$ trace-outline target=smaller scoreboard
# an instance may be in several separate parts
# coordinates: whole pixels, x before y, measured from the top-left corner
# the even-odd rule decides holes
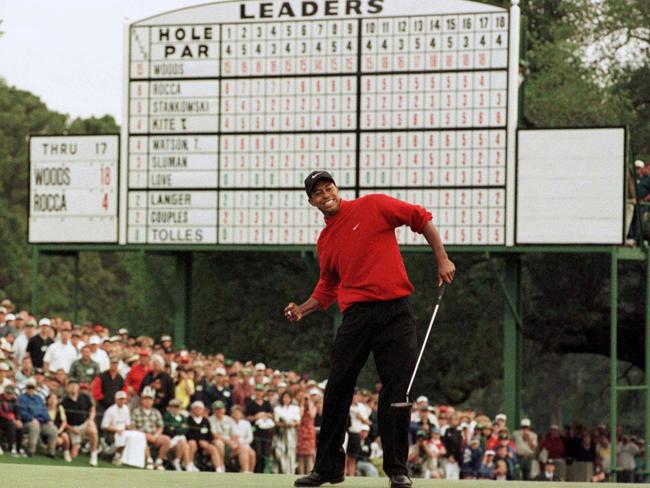
[[[31,136],[30,141],[30,182],[29,243],[118,243],[118,181],[119,135],[95,135],[90,136]]]

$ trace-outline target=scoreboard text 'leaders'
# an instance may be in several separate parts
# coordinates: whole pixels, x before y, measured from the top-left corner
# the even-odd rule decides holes
[[[519,11],[463,0],[332,0],[292,1],[225,1],[167,12],[129,25],[127,36],[128,48],[121,198],[121,242],[129,244],[236,245],[313,245],[323,224],[320,214],[306,205],[302,181],[310,171],[321,168],[332,172],[347,199],[379,191],[428,207],[447,245],[506,245],[510,242],[514,183],[514,146],[518,41],[511,43],[517,29]],[[400,244],[425,245],[423,238],[404,228],[397,230]]]

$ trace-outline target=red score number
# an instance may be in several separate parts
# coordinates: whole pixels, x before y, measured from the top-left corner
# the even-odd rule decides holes
[[[112,175],[111,167],[102,165],[100,169],[100,183],[102,186],[106,186],[111,185]],[[101,201],[101,205],[104,211],[108,211],[109,201],[107,192],[104,192]]]

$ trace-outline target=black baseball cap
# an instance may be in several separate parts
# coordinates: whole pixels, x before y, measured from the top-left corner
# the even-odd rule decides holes
[[[330,181],[335,184],[335,180],[329,172],[321,170],[311,172],[304,181],[305,186],[305,190],[308,196],[310,196],[315,186],[319,181],[326,180]]]

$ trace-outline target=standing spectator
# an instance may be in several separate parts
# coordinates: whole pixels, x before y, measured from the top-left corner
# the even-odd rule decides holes
[[[163,416],[163,420],[164,426],[163,433],[170,438],[170,450],[175,451],[175,457],[173,464],[176,471],[182,471],[181,462],[187,468],[192,462],[189,456],[189,447],[186,436],[188,427],[187,418],[180,410],[182,403],[180,399],[172,399],[167,407],[167,411]]]
[[[70,439],[67,430],[67,419],[65,411],[59,401],[59,399],[56,393],[50,393],[46,400],[47,411],[50,418],[51,418],[57,433],[56,442],[56,447],[61,447],[64,453],[64,459],[67,463],[72,461],[70,451]]]
[[[92,395],[96,403],[96,410],[97,424],[101,425],[103,416],[106,410],[113,405],[116,393],[125,388],[125,382],[118,372],[119,359],[116,357],[110,358],[110,368],[95,378],[91,384]]]
[[[216,401],[220,401],[224,403],[227,410],[229,411],[233,405],[231,388],[228,387],[227,382],[228,377],[225,369],[219,366],[215,371],[215,376],[214,383],[208,387],[207,392],[208,397],[213,404]]]
[[[90,443],[90,466],[97,466],[98,432],[95,423],[95,407],[91,398],[85,393],[80,392],[79,384],[76,379],[71,378],[68,382],[67,389],[67,395],[63,400],[61,404],[65,411],[67,422],[67,430],[70,438],[71,450],[71,459],[77,458],[82,442],[87,441]]]
[[[132,398],[133,407],[137,406],[139,394],[141,389],[142,382],[146,375],[151,371],[150,360],[150,355],[148,350],[143,348],[139,352],[139,359],[137,363],[132,366],[125,380],[128,395]]]
[[[8,374],[10,370],[9,363],[5,362],[0,362],[0,392],[5,387],[13,384],[12,380],[8,378]]]
[[[251,384],[250,379],[250,372],[248,368],[244,368],[241,372],[241,378],[238,378],[238,380],[232,391],[233,397],[233,403],[240,405],[241,407],[245,408],[250,398],[254,396],[254,385]]]
[[[132,422],[135,429],[144,433],[148,444],[146,452],[146,469],[154,469],[164,471],[163,461],[165,459],[170,446],[170,438],[163,434],[164,423],[160,411],[154,408],[154,397],[156,394],[152,388],[146,387],[142,390],[141,397],[140,406],[134,409],[132,413]],[[157,449],[157,457],[155,464],[151,456],[152,447]]]
[[[194,463],[194,459],[199,449],[204,454],[209,456],[215,471],[220,472],[217,467],[223,465],[223,458],[220,457],[217,447],[211,442],[213,441],[209,420],[205,417],[205,405],[200,401],[194,401],[191,406],[191,414],[188,420],[188,430],[186,436],[188,440],[189,450],[189,455],[191,462],[187,467],[187,471],[199,471]]]
[[[165,361],[162,356],[155,354],[152,358],[151,364],[152,368],[143,379],[139,391],[143,391],[145,387],[151,387],[155,393],[154,406],[161,414],[165,412],[169,401],[174,398],[174,383],[170,375],[164,371]]]
[[[91,359],[96,362],[99,366],[101,372],[108,370],[110,366],[110,360],[109,356],[104,349],[100,348],[101,340],[98,336],[94,335],[89,338],[89,345],[91,349]]]
[[[561,479],[565,479],[566,464],[563,458],[565,451],[565,447],[564,442],[561,436],[560,430],[558,424],[551,424],[549,431],[540,444],[540,451],[546,451],[546,459],[554,459],[554,468]],[[544,462],[546,460],[540,459]]]
[[[297,427],[300,422],[300,410],[298,406],[293,404],[291,395],[287,390],[280,396],[280,404],[274,408],[274,420],[277,428],[275,442],[275,457],[278,462],[280,474],[295,474],[296,468]]]
[[[315,418],[317,412],[317,408],[308,395],[302,397],[301,408],[301,418],[297,433],[297,448],[296,448],[298,468],[298,474],[309,474],[313,468],[315,458],[316,446]]]
[[[194,395],[195,387],[194,381],[192,378],[189,371],[183,366],[179,366],[176,370],[177,374],[177,378],[175,388],[175,398],[181,401],[181,408],[186,409],[189,407],[193,393]]]
[[[27,353],[27,346],[30,340],[36,333],[36,321],[32,319],[27,320],[24,328],[18,335],[14,341],[12,347],[14,352],[14,356],[18,364],[21,364],[23,360]]]
[[[80,383],[88,385],[100,374],[100,369],[98,364],[91,359],[91,351],[89,345],[84,345],[81,349],[81,357],[73,362],[70,368],[69,375],[70,378],[75,380]]]
[[[574,474],[573,481],[589,482],[593,476],[593,468],[596,458],[596,454],[595,447],[592,442],[591,435],[587,428],[582,428],[581,431],[580,442],[575,446],[574,451],[575,460],[574,465]]]
[[[255,452],[251,446],[253,439],[253,434],[250,422],[243,417],[243,409],[238,405],[234,405],[231,411],[231,415],[234,423],[234,427],[233,432],[237,435],[240,445],[239,449],[248,453],[247,457],[249,461],[244,465],[240,463],[241,471],[244,472],[253,472],[256,463]]]
[[[42,368],[35,368],[34,373],[35,391],[36,395],[40,397],[44,403],[50,393],[50,388],[48,385]]]
[[[5,307],[0,307],[0,338],[6,338],[10,336],[15,339],[17,335],[17,331],[13,324],[16,319],[15,315],[12,313],[4,313],[1,311],[5,310],[6,311]]]
[[[57,435],[57,431],[47,411],[46,405],[44,401],[40,396],[36,394],[36,384],[34,380],[28,380],[25,385],[25,392],[18,399],[18,410],[20,419],[23,425],[23,433],[27,435],[28,448],[27,452],[30,457],[35,455],[38,442],[40,435],[44,436],[47,440],[47,456],[53,458],[55,454]]]
[[[515,451],[521,466],[523,480],[527,480],[531,479],[531,472],[535,458],[535,454],[538,446],[538,438],[536,433],[531,430],[531,421],[527,418],[523,418],[520,423],[521,429],[513,432],[513,437],[515,445]]]
[[[59,341],[52,343],[48,348],[43,358],[43,367],[46,372],[55,372],[61,369],[67,374],[72,364],[76,359],[78,355],[77,351],[70,341],[71,329],[69,325],[63,325],[59,332]]]
[[[621,470],[618,480],[623,483],[634,483],[635,457],[640,454],[640,450],[636,443],[629,437],[631,436],[624,435],[618,443],[617,449],[618,455],[617,463]]]
[[[506,464],[507,470],[507,480],[513,480],[515,476],[516,461],[514,458],[514,453],[509,450],[509,446],[506,443],[502,443],[497,446],[495,458],[495,463],[502,461]]]
[[[32,361],[34,368],[43,368],[43,358],[48,348],[53,342],[52,336],[53,332],[51,328],[51,321],[47,318],[42,318],[39,322],[39,328],[40,326],[39,334],[33,336],[28,342],[26,350]]]
[[[365,391],[355,390],[349,412],[349,418],[348,439],[346,463],[346,474],[353,477],[356,473],[356,461],[361,449],[360,444],[360,430],[363,425],[371,425],[370,419],[371,409],[367,406],[366,401],[367,396]]]
[[[262,383],[255,386],[255,397],[247,404],[245,411],[246,418],[257,428],[254,432],[253,446],[256,456],[256,464],[255,473],[271,472],[271,452],[272,430],[275,425],[273,418],[273,410],[269,402],[265,398],[265,391]]]
[[[459,428],[460,417],[457,413],[453,413],[451,417],[450,424],[442,437],[442,440],[445,446],[447,453],[447,457],[452,456],[457,460],[462,459],[462,432]]]
[[[127,394],[123,391],[119,391],[115,393],[115,402],[106,411],[101,422],[101,427],[103,431],[114,435],[116,451],[113,462],[117,465],[125,464],[141,468],[145,468],[145,455],[147,448],[147,440],[144,433],[133,429],[130,413],[127,404]]]
[[[556,461],[552,459],[548,459],[546,463],[544,463],[544,470],[533,480],[535,481],[554,482],[558,482],[562,481],[561,478],[556,471]]]
[[[0,435],[6,438],[8,446],[13,456],[17,456],[22,444],[22,431],[23,425],[19,417],[18,406],[16,400],[16,391],[13,385],[9,385],[4,388],[4,392],[0,396]],[[2,452],[2,447],[0,447],[0,455]]]

